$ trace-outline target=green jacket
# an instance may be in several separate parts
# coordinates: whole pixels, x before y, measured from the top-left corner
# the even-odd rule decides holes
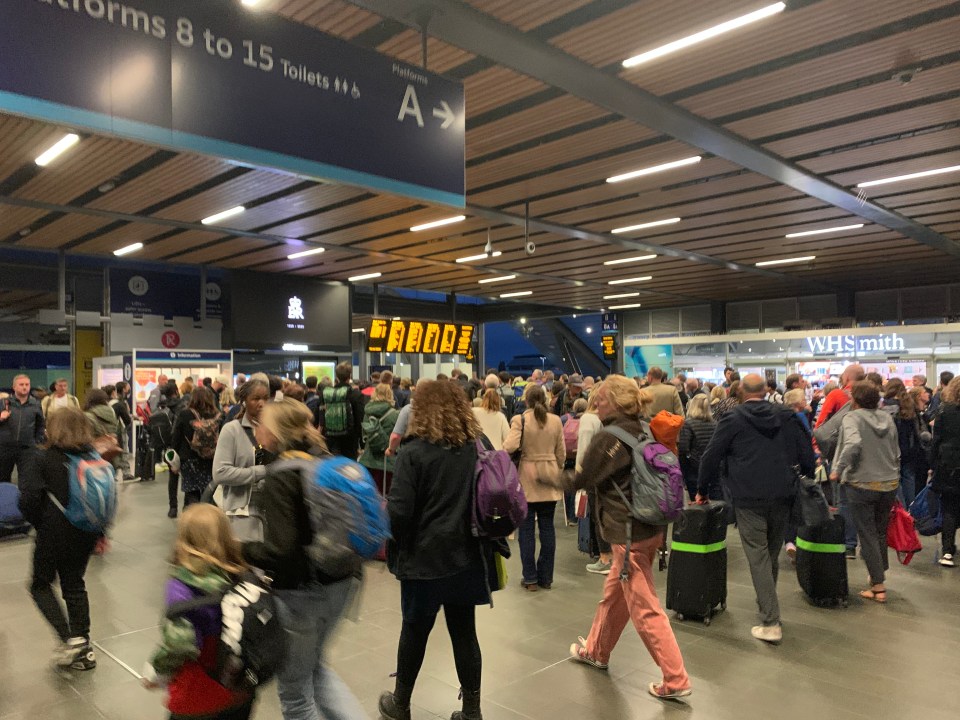
[[[371,401],[364,407],[364,421],[371,417],[379,419],[387,436],[391,434],[399,416],[399,412],[391,405],[384,401]],[[370,469],[386,470],[393,473],[395,458],[391,456],[385,456],[383,452],[374,453],[366,441],[359,463]]]

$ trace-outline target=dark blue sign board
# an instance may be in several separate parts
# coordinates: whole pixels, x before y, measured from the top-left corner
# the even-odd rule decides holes
[[[137,364],[156,362],[170,364],[187,364],[198,361],[206,363],[219,362],[232,362],[232,353],[228,351],[201,351],[159,350],[135,350],[135,357]]]
[[[604,313],[602,317],[602,332],[619,332],[618,318],[616,313]]]
[[[237,161],[457,206],[464,206],[464,97],[462,84],[270,13],[252,11],[231,0],[133,0],[129,3],[104,0],[2,0],[0,8],[0,110],[154,144],[218,156]]]

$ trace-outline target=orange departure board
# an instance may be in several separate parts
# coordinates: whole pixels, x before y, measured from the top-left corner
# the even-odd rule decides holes
[[[603,354],[604,358],[612,358],[616,357],[617,351],[616,335],[604,335],[601,339]]]
[[[375,352],[429,354],[453,354],[471,358],[475,329],[474,325],[428,321],[374,319],[371,323],[367,340],[367,352]]]

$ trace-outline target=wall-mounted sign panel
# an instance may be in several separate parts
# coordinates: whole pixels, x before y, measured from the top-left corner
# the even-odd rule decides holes
[[[809,351],[816,355],[853,356],[874,355],[889,355],[908,350],[903,338],[896,333],[873,336],[854,335],[816,336],[806,338],[806,344]]]
[[[234,0],[136,0],[132,3],[101,0],[2,0],[0,8],[0,110],[182,150],[188,150],[452,205],[464,205],[464,97],[462,84],[267,12],[250,12]]]
[[[368,334],[367,351],[372,352],[427,354],[444,354],[459,355],[471,360],[473,353],[474,325],[428,321],[373,319]]]
[[[601,338],[601,342],[603,354],[603,357],[608,359],[616,357],[618,349],[617,344],[617,339],[615,335],[603,335]]]
[[[619,332],[619,325],[617,313],[610,312],[602,314],[602,332]]]

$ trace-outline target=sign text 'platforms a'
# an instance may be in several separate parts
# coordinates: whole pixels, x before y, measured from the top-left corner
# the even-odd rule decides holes
[[[367,351],[372,352],[429,354],[453,354],[472,358],[475,325],[426,321],[373,319],[368,334]]]
[[[464,85],[271,13],[249,11],[234,0],[2,0],[0,8],[0,110],[68,126],[320,178],[462,207],[464,203]]]

